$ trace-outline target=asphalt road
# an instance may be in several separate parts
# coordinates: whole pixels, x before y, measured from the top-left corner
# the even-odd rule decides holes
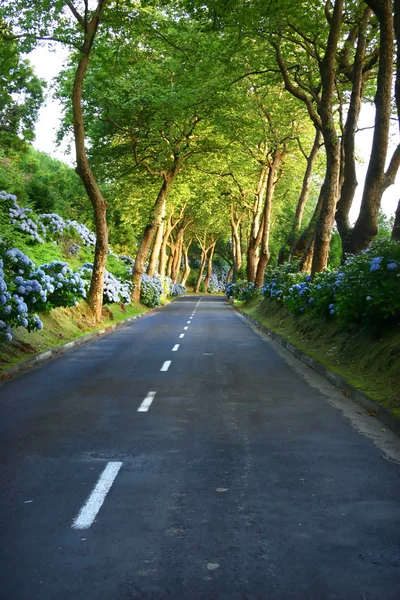
[[[303,378],[220,298],[185,297],[113,333],[74,350],[0,386],[0,571],[0,600],[126,600],[130,599],[207,600],[283,600],[287,599],[394,600],[400,599],[400,464],[386,458],[373,434],[364,436],[321,391]],[[377,433],[383,426],[373,423]]]

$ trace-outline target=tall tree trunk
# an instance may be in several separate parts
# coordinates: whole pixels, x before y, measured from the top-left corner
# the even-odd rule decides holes
[[[325,181],[321,187],[316,207],[308,225],[296,242],[294,246],[292,247],[290,255],[290,259],[301,259],[311,242],[314,240],[319,219],[322,207],[324,195]]]
[[[161,216],[161,221],[158,227],[155,239],[152,250],[148,268],[147,272],[149,276],[153,277],[154,273],[155,273],[157,268],[159,269],[160,265],[158,264],[160,252],[163,239],[164,229],[164,224],[165,212],[166,204],[164,204]]]
[[[167,277],[171,278],[173,265],[176,251],[176,242],[171,239],[170,243],[169,244],[170,252],[167,263]]]
[[[216,245],[216,240],[211,246],[209,249],[208,259],[207,264],[207,271],[206,276],[204,282],[204,289],[205,293],[208,293],[208,288],[210,280],[212,273],[212,262],[214,254],[215,247]]]
[[[183,246],[183,239],[185,230],[185,226],[181,226],[177,233],[175,245],[175,251],[174,258],[172,266],[171,276],[173,283],[177,283],[178,278],[181,265],[182,254]]]
[[[357,45],[351,77],[352,88],[349,106],[345,125],[343,133],[343,180],[336,212],[336,224],[344,246],[351,231],[349,219],[349,214],[353,201],[356,189],[358,184],[356,174],[355,139],[358,121],[362,103],[363,92],[366,79],[369,71],[364,71],[364,65],[367,43],[366,30],[373,11],[366,6],[359,29]]]
[[[311,272],[314,251],[315,241],[315,237],[310,240],[310,241],[301,258],[299,266],[299,272]]]
[[[342,21],[343,5],[343,0],[336,0],[331,18],[326,52],[320,66],[322,89],[321,101],[319,105],[319,113],[321,120],[321,129],[325,144],[326,154],[326,172],[323,202],[315,239],[314,251],[311,274],[322,271],[327,266],[332,232],[335,216],[336,205],[338,200],[341,154],[340,143],[334,123],[333,102],[336,81],[335,70],[335,61]]]
[[[108,248],[108,229],[106,217],[106,211],[107,205],[101,193],[94,175],[89,164],[85,148],[85,135],[82,108],[82,96],[83,84],[96,34],[103,10],[108,0],[99,0],[93,19],[87,24],[85,15],[84,22],[84,42],[80,50],[80,57],[74,79],[72,94],[72,109],[76,156],[76,171],[82,181],[94,211],[96,230],[96,239],[93,270],[87,301],[97,322],[101,321],[101,315],[103,298],[104,270],[106,265]]]
[[[159,268],[159,273],[162,280],[165,276],[166,268],[168,258],[167,251],[168,240],[172,231],[174,227],[171,216],[170,215],[165,226],[165,230],[163,236],[162,244],[160,249]]]
[[[233,215],[231,217],[232,240],[233,248],[233,267],[232,274],[233,282],[236,282],[238,272],[241,267],[242,263],[242,254],[240,234],[239,228],[240,226],[240,219],[236,221]]]
[[[258,251],[261,239],[263,225],[261,222],[263,211],[263,202],[268,179],[269,165],[265,163],[260,171],[257,185],[256,194],[251,225],[249,241],[247,249],[247,278],[249,282],[253,282],[255,279],[258,261]]]
[[[177,174],[179,169],[178,165],[176,165],[170,174],[164,173],[162,185],[156,200],[154,204],[150,220],[146,226],[144,232],[138,251],[135,262],[132,281],[133,285],[132,301],[140,302],[141,278],[145,268],[145,264],[154,235],[161,222],[165,209],[168,192],[173,181]]]
[[[321,98],[317,99],[316,94],[308,95],[301,86],[293,83],[288,69],[284,62],[279,41],[270,41],[274,48],[278,65],[281,71],[286,89],[293,95],[304,103],[316,128],[320,129],[324,138],[326,153],[326,173],[322,206],[316,235],[312,268],[312,273],[322,270],[327,264],[338,195],[341,155],[340,142],[336,128],[333,107],[336,82],[336,54],[340,37],[344,0],[335,0],[332,14],[328,13],[330,2],[326,4],[326,13],[329,26],[329,33],[324,56],[319,62],[319,66],[321,81]],[[317,111],[314,103],[317,102]]]
[[[285,263],[289,258],[293,247],[300,234],[304,211],[308,201],[311,179],[314,167],[321,144],[321,132],[317,129],[316,129],[314,141],[311,151],[307,159],[307,165],[303,180],[301,192],[298,200],[291,230],[285,242],[280,249],[278,257],[278,264],[281,265]]]
[[[261,242],[261,250],[256,272],[255,283],[257,287],[262,287],[266,267],[270,257],[269,242],[271,223],[272,200],[276,183],[276,176],[278,167],[283,157],[282,151],[276,147],[269,170],[268,175],[265,201],[263,215],[263,228]]]
[[[195,285],[195,293],[198,293],[199,291],[205,266],[206,265],[208,249],[203,249],[202,247],[202,253],[199,270]]]
[[[370,159],[367,171],[359,216],[352,230],[345,243],[344,252],[353,254],[359,252],[367,247],[378,233],[378,218],[382,195],[386,188],[393,184],[400,164],[400,146],[397,147],[391,159],[388,169],[385,174],[385,165],[387,153],[391,112],[391,98],[393,71],[394,41],[393,0],[365,0],[375,13],[379,21],[380,29],[380,42],[378,74],[375,101],[376,113],[374,134]]]
[[[181,285],[186,286],[186,282],[190,274],[191,268],[189,262],[188,253],[192,240],[189,240],[187,244],[183,244],[184,267],[184,271],[183,276],[181,281]]]
[[[397,241],[400,242],[400,200],[399,200],[396,211],[394,224],[392,232],[392,239]]]

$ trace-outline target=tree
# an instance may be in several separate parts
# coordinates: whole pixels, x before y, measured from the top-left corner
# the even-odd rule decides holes
[[[28,4],[19,0],[15,2],[6,1],[0,15],[22,30],[26,50],[30,49],[40,41],[58,42],[74,49],[72,60],[74,64],[74,73],[71,94],[68,98],[74,133],[76,160],[76,171],[81,179],[93,208],[96,231],[96,240],[93,271],[87,300],[96,321],[101,320],[104,276],[104,270],[107,258],[108,244],[108,230],[106,216],[106,203],[89,163],[85,146],[85,132],[82,105],[82,98],[84,83],[94,44],[106,5],[112,3],[108,0],[97,0],[94,10],[90,10],[87,2],[82,6],[82,12],[72,0],[57,0],[49,7],[47,0],[40,0]],[[111,5],[110,12],[116,8]]]
[[[28,60],[21,57],[22,50],[17,40],[5,22],[0,20],[0,146],[9,153],[11,148],[23,148],[23,141],[32,141],[34,137],[34,131],[39,109],[43,102],[43,90],[45,86],[45,82],[36,76]]]
[[[216,103],[214,89],[217,84],[212,66],[205,48],[212,43],[199,28],[175,12],[168,18],[168,11],[151,11],[152,21],[148,24],[144,15],[139,34],[136,25],[128,26],[117,46],[105,36],[101,41],[102,50],[94,60],[89,74],[90,92],[86,97],[88,105],[100,106],[99,119],[92,120],[89,133],[93,148],[92,155],[97,163],[102,163],[117,171],[122,163],[126,172],[137,170],[146,176],[158,180],[160,187],[147,220],[136,257],[133,278],[134,289],[132,299],[137,300],[140,294],[141,278],[154,236],[159,230],[158,245],[160,240],[168,195],[178,175],[190,159],[202,152],[208,152],[213,144],[213,128],[207,120]],[[153,268],[156,251],[150,267]]]

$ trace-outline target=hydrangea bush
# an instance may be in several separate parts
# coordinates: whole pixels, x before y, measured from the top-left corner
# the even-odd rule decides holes
[[[23,208],[18,205],[16,196],[0,190],[0,200],[1,206],[8,214],[10,223],[29,236],[30,241],[42,244],[46,240],[56,240],[68,233],[78,236],[81,240],[83,245],[89,247],[94,247],[96,241],[96,237],[94,233],[90,231],[88,227],[74,220],[65,220],[59,215],[55,213],[47,213],[36,216],[33,210],[29,208]]]
[[[92,263],[85,263],[77,273],[73,272],[68,263],[55,260],[37,267],[32,260],[17,248],[11,248],[0,240],[0,338],[12,341],[12,327],[22,326],[31,331],[41,329],[43,324],[36,312],[43,313],[59,306],[71,307],[87,296],[93,267]],[[68,255],[75,256],[81,251],[82,246],[93,248],[97,237],[84,225],[72,220],[66,220],[54,213],[48,213],[37,216],[30,208],[21,208],[18,204],[15,196],[0,191],[0,207],[11,224],[26,235],[29,242],[43,244],[47,241],[51,241],[55,244],[62,243],[64,239],[69,239]],[[112,267],[117,276],[105,270],[103,303],[130,303],[132,288],[131,280],[135,261],[129,256],[116,256],[110,249],[109,256],[113,258]],[[143,274],[141,302],[149,307],[160,306],[162,294],[174,296],[186,293],[186,289],[179,284],[173,284],[170,279],[166,281],[164,291],[159,276],[151,277]]]
[[[67,264],[57,261],[37,267],[26,255],[16,248],[9,248],[0,240],[1,267],[0,272],[0,335],[10,342],[12,338],[11,328],[19,326],[25,327],[30,331],[42,329],[42,323],[35,311],[44,312],[58,306],[73,306],[86,294],[84,283],[78,274],[74,274]]]
[[[244,301],[249,300],[255,296],[260,295],[260,291],[253,282],[249,282],[245,280],[240,280],[235,283],[231,282],[226,285],[226,294],[228,298],[232,299],[236,299],[240,301]]]
[[[22,208],[18,205],[16,196],[7,193],[3,191],[0,191],[0,200],[4,209],[8,214],[9,218],[9,222],[27,235],[32,242],[44,243],[45,228],[36,222],[33,214],[33,210],[29,208]]]
[[[141,278],[141,290],[140,299],[141,303],[147,306],[153,308],[161,305],[161,297],[164,293],[163,286],[160,277],[156,274],[152,277],[144,273]]]
[[[245,282],[230,284],[226,287],[226,296],[246,300],[253,294],[260,293],[283,304],[292,312],[300,314],[309,313],[327,317],[335,317],[344,324],[348,324],[366,321],[378,323],[400,315],[400,244],[392,240],[378,240],[363,252],[348,258],[344,265],[335,271],[327,269],[315,275],[312,280],[309,275],[297,272],[297,264],[290,263],[267,270],[264,285],[257,291],[252,284]]]
[[[120,303],[129,304],[131,295],[132,285],[128,282],[122,282],[105,269],[104,275],[103,304],[116,303]],[[79,274],[86,283],[86,289],[89,289],[90,281],[92,275],[93,265],[92,263],[84,263],[80,269]]]

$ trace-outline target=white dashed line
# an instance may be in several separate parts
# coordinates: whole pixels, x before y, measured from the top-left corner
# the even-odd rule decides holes
[[[191,321],[189,320],[188,319],[187,324],[190,324]]]
[[[179,346],[179,344],[176,344],[172,349],[173,352],[176,352],[178,350]]]
[[[185,325],[184,330],[188,330],[188,326],[186,326]]]
[[[122,462],[109,462],[101,474],[94,488],[76,517],[75,518],[72,523],[72,528],[81,530],[83,529],[87,529],[91,526],[95,519],[122,465]]]
[[[154,399],[156,392],[157,391],[150,391],[137,410],[137,412],[147,412],[150,406]]]
[[[183,338],[185,334],[184,335],[183,333],[179,335],[179,338]]]
[[[160,370],[161,371],[168,371],[169,367],[170,366],[172,361],[165,361],[162,366]]]

